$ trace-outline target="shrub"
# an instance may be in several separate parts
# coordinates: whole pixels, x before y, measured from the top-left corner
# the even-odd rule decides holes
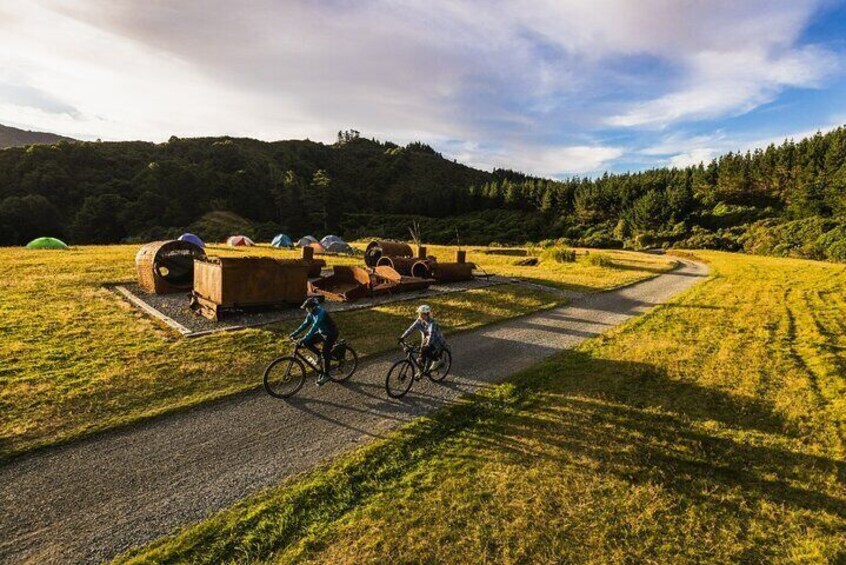
[[[816,244],[822,249],[826,259],[839,262],[846,262],[846,224],[842,224],[837,227],[828,231],[822,235],[816,240]]]
[[[560,247],[551,247],[544,250],[542,254],[543,259],[553,261],[559,263],[566,263],[575,262],[576,258],[576,252],[572,249]]]
[[[578,241],[578,246],[583,247],[601,248],[622,249],[623,247],[623,242],[619,240],[602,233],[593,233],[583,238]]]
[[[837,230],[831,237],[827,237],[827,232],[834,231],[837,227],[837,222],[829,219],[815,217],[781,223],[775,220],[768,220],[757,222],[750,227],[745,235],[743,244],[744,250],[750,253],[768,255],[801,257],[815,259],[821,259],[826,258],[826,249],[836,243],[839,238]]]
[[[591,265],[602,267],[614,267],[615,265],[612,259],[607,254],[601,253],[592,253],[587,255],[586,262]]]

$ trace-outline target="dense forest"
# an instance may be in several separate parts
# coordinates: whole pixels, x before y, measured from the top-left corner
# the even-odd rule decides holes
[[[189,229],[208,239],[221,240],[236,228],[261,241],[282,230],[292,235],[338,233],[348,238],[367,236],[408,237],[408,225],[418,221],[424,239],[436,243],[507,244],[554,239],[577,246],[641,248],[659,246],[725,249],[846,261],[846,127],[746,153],[729,153],[708,163],[685,168],[661,168],[640,172],[560,181],[531,177],[510,170],[480,171],[449,160],[421,142],[404,146],[362,138],[355,130],[339,132],[337,143],[329,145],[306,140],[270,142],[229,138],[172,139],[162,145],[144,142],[66,142],[0,150],[0,245],[18,245],[40,235],[55,235],[77,244],[137,241],[173,236]]]

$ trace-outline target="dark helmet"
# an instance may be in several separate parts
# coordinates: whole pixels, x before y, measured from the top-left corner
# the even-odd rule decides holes
[[[306,310],[311,310],[317,307],[320,303],[319,299],[312,297],[306,299],[301,306],[301,309]]]

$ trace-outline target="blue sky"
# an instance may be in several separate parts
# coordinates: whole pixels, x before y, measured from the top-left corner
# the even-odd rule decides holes
[[[483,168],[508,167],[543,176],[563,177],[695,163],[731,150],[744,150],[846,124],[846,7],[843,2],[782,0],[704,1],[655,0],[449,1],[246,0],[237,4],[225,0],[146,2],[127,0],[0,0],[0,123],[88,139],[164,141],[171,136],[231,135],[273,139],[304,138],[332,142],[338,129],[356,128],[366,136],[399,142],[423,140],[458,161]]]

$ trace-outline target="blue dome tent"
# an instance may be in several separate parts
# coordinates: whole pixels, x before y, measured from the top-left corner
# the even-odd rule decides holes
[[[271,244],[273,247],[280,248],[288,248],[293,247],[293,243],[291,239],[288,235],[280,233],[278,234],[272,239]]]
[[[205,244],[197,235],[190,233],[183,233],[178,239],[181,241],[185,241],[193,244],[201,248],[205,248]]]

